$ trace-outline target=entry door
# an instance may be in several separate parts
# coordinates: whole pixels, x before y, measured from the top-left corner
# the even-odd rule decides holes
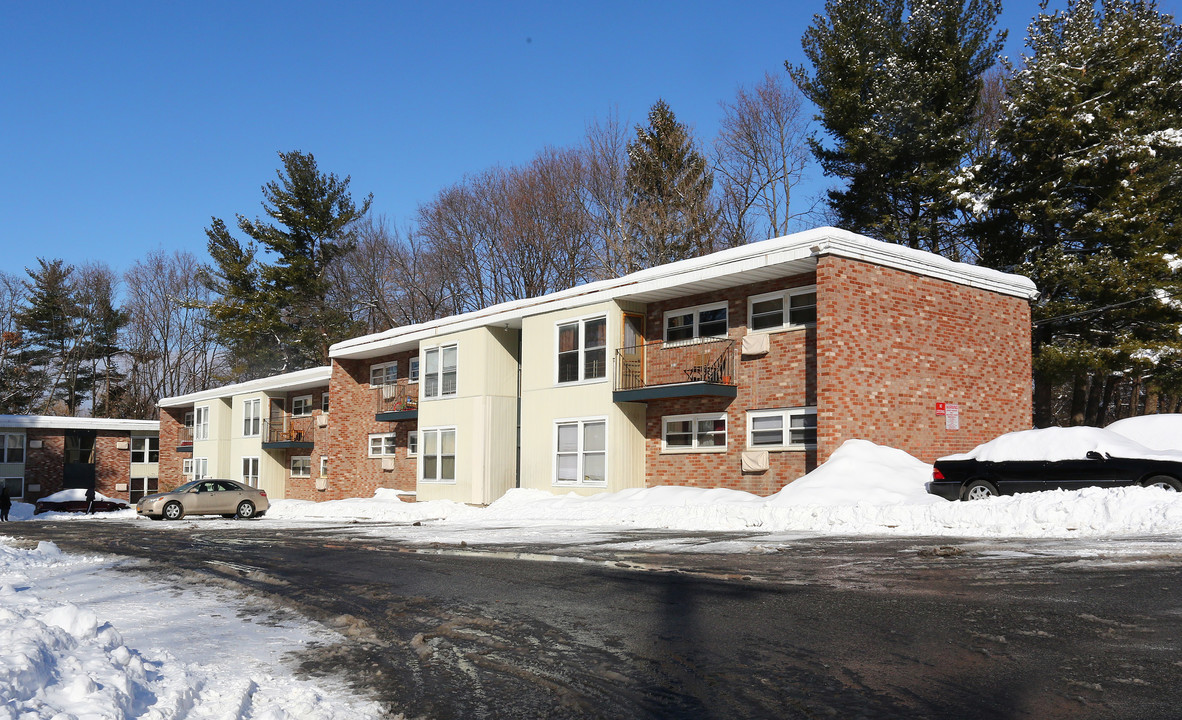
[[[630,313],[624,313],[623,318],[623,333],[619,355],[621,365],[619,369],[619,389],[623,390],[643,388],[644,384],[644,334],[645,320],[643,315]]]
[[[96,431],[90,430],[70,430],[65,432],[64,441],[64,451],[63,488],[84,488],[89,489],[95,487],[95,447]]]
[[[286,416],[284,412],[284,398],[270,398],[269,423],[269,428],[268,437],[264,438],[264,442],[277,442],[287,437]]]

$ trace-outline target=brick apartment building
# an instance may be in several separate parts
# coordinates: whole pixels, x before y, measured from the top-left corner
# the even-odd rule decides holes
[[[0,479],[8,488],[10,497],[30,503],[66,488],[92,488],[103,495],[131,502],[137,501],[142,495],[156,490],[158,475],[158,421],[23,415],[0,415]]]
[[[352,339],[331,347],[332,365],[161,401],[162,484],[170,485],[197,472],[263,483],[272,496],[323,499],[369,496],[382,487],[469,503],[489,503],[515,487],[590,493],[660,485],[731,488],[771,494],[821,463],[847,439],[861,438],[904,450],[926,461],[1031,425],[1030,300],[1037,294],[1031,281],[831,228],[820,228],[479,311]],[[255,417],[285,429],[297,420],[290,408],[300,395],[299,411],[315,418],[311,435],[262,443],[254,455]],[[203,428],[203,440],[172,441],[193,427]],[[256,459],[272,472],[254,470]]]

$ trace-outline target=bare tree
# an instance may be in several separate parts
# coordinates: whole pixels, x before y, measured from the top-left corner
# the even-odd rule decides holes
[[[603,120],[592,123],[587,129],[585,141],[581,148],[583,176],[578,198],[583,211],[588,218],[593,250],[598,266],[596,273],[599,278],[618,277],[637,264],[625,225],[630,199],[626,181],[628,161],[627,149],[630,138],[629,129],[620,122],[617,114],[612,112]]]
[[[25,378],[27,373],[21,356],[24,345],[24,339],[16,318],[27,299],[27,293],[22,279],[15,275],[0,271],[0,413],[15,413],[24,411],[28,400],[27,395],[30,389]]]
[[[740,87],[732,103],[720,102],[723,112],[719,135],[715,143],[714,166],[719,179],[725,238],[728,245],[734,246],[755,239],[785,235],[798,220],[813,209],[810,203],[801,210],[791,206],[793,190],[802,180],[810,158],[807,140],[809,117],[802,97],[796,87],[779,76],[769,73],[753,88]]]

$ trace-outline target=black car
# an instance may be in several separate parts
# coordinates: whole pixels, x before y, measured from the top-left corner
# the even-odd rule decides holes
[[[1012,433],[980,446],[969,453],[938,459],[934,464],[932,481],[927,485],[928,492],[950,500],[975,500],[999,495],[1060,489],[1074,490],[1086,487],[1146,486],[1182,492],[1182,452],[1152,450],[1106,430],[1080,427],[1076,428],[1053,428]]]

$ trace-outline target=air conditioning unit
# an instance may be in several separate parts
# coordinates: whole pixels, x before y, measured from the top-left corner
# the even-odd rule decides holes
[[[770,467],[768,451],[764,450],[749,451],[742,452],[741,457],[742,473],[760,473],[768,471]]]
[[[316,417],[316,423],[317,427],[323,428],[328,426],[328,422],[329,416],[326,414],[321,414]]]
[[[326,491],[328,482],[326,478],[319,478],[315,480],[315,487],[317,491]]]
[[[383,471],[392,471],[396,469],[396,459],[392,457],[382,458],[381,466]]]
[[[122,492],[127,491],[128,487],[127,483],[116,483],[115,488],[116,492]]]
[[[26,485],[26,492],[40,492],[40,484],[34,483]]]
[[[128,450],[130,446],[129,441],[117,441],[116,446],[117,450]]]
[[[43,447],[43,441],[38,439],[36,440],[28,440],[28,447],[31,449],[39,449]]]

